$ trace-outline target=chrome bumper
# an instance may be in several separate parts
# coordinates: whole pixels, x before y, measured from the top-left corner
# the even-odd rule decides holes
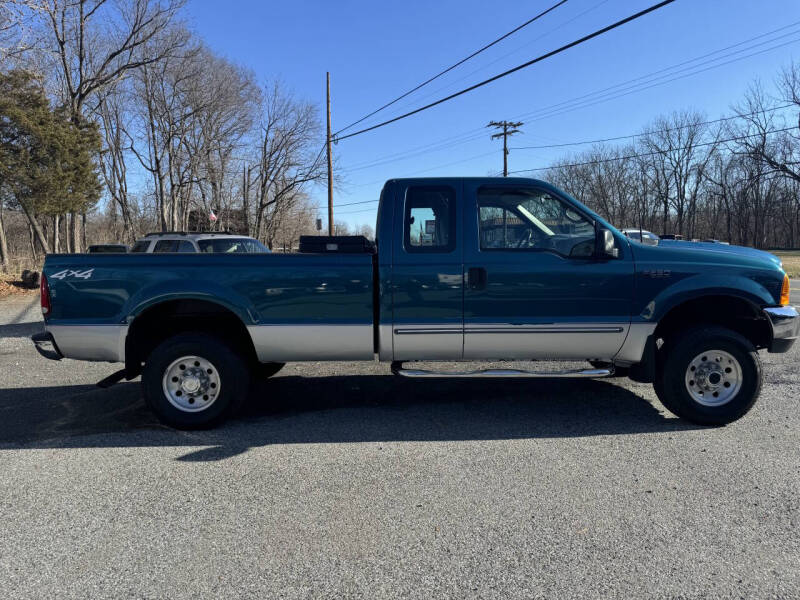
[[[768,316],[772,330],[772,341],[768,349],[769,352],[776,353],[780,353],[787,352],[792,346],[800,333],[800,315],[794,307],[790,306],[783,306],[781,307],[769,307],[764,309],[764,313]]]

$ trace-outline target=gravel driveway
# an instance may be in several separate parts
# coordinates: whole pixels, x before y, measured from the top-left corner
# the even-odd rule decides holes
[[[292,364],[255,391],[243,415],[211,432],[179,432],[160,427],[141,402],[136,381],[101,390],[92,385],[118,367],[113,365],[41,360],[26,337],[41,327],[36,296],[0,300],[0,580],[3,598],[157,598],[383,598],[800,597],[800,376],[797,372],[798,350],[782,355],[762,354],[767,381],[759,403],[744,420],[717,430],[679,422],[662,408],[650,387],[625,380],[407,381],[390,376],[388,366],[369,363]]]

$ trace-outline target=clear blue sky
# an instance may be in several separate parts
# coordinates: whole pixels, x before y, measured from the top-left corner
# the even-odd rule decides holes
[[[335,194],[334,205],[377,199],[383,180],[397,176],[485,175],[502,169],[501,142],[489,140],[489,130],[480,131],[490,120],[513,119],[525,120],[524,134],[515,137],[512,145],[538,145],[595,139],[634,133],[658,115],[685,108],[699,109],[711,119],[726,115],[753,79],[760,78],[769,89],[779,69],[800,56],[800,2],[793,0],[680,0],[635,22],[469,94],[389,126],[339,143],[333,150],[347,184]],[[325,71],[331,71],[334,131],[369,112],[554,4],[556,0],[517,1],[449,0],[390,2],[360,0],[273,2],[258,0],[192,0],[186,10],[191,25],[215,51],[252,69],[262,81],[280,78],[295,95],[318,104],[323,119]],[[649,6],[657,0],[568,0],[567,4],[366,122],[372,124],[438,98],[530,59]],[[782,31],[668,71],[676,76],[732,60],[729,64],[610,100],[554,114],[542,113],[542,109],[696,58],[783,27]],[[513,150],[509,157],[510,170],[544,166],[566,153],[565,149]],[[337,208],[335,218],[353,224],[374,223],[376,203]],[[315,202],[324,205],[327,191],[322,187],[311,190]],[[357,169],[393,155],[398,155],[383,164]]]

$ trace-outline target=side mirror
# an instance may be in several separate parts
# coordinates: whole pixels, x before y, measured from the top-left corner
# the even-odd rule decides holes
[[[604,228],[599,228],[597,231],[596,244],[596,255],[598,258],[605,259],[618,258],[619,254],[619,250],[616,246],[615,239],[611,231]]]

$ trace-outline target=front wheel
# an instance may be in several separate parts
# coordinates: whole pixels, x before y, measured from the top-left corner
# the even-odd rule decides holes
[[[760,361],[756,350],[748,340],[736,332],[720,327],[704,327],[687,331],[676,339],[663,362],[654,386],[657,395],[666,408],[678,416],[694,423],[705,425],[725,425],[742,417],[751,409],[759,395],[762,383],[762,373]]]
[[[220,339],[202,333],[186,333],[169,338],[156,347],[147,358],[142,374],[142,388],[145,401],[162,423],[180,429],[195,429],[206,428],[219,424],[239,407],[247,395],[249,378],[245,362],[242,357]]]

